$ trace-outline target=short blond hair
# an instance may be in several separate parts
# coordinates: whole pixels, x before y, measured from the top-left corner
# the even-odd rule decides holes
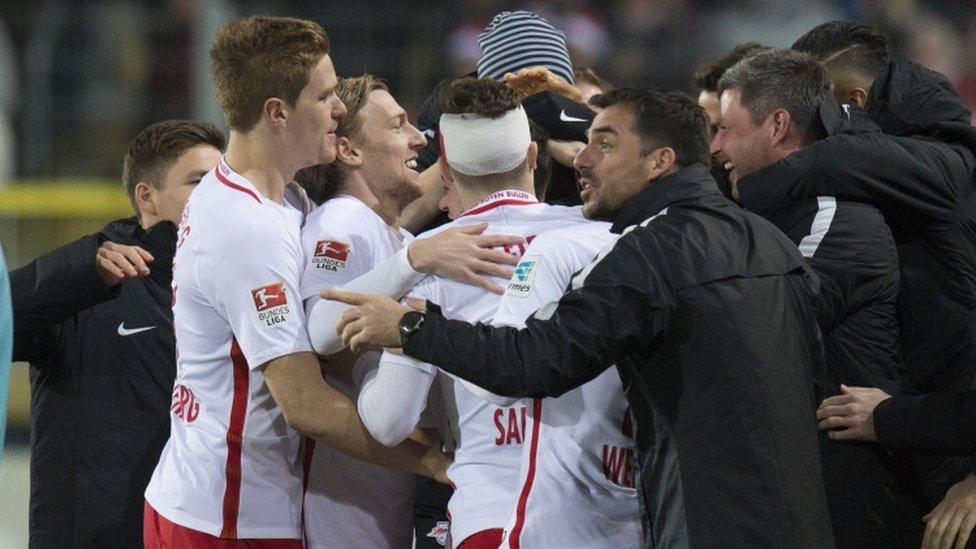
[[[362,128],[362,118],[359,113],[368,101],[371,92],[378,90],[389,91],[387,85],[378,78],[370,74],[364,74],[356,77],[340,78],[336,92],[338,96],[346,106],[347,113],[339,122],[336,132],[338,138],[344,137],[350,139],[357,137]],[[308,181],[310,186],[314,187],[316,195],[321,203],[335,196],[345,184],[347,173],[338,161],[311,171],[300,177],[296,176],[296,180],[304,186],[304,181]]]

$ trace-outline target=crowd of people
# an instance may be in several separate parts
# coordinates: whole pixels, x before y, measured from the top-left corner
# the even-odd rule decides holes
[[[434,547],[481,548],[724,547],[970,547],[976,514],[976,136],[966,104],[943,74],[891,57],[885,35],[864,24],[836,20],[814,27],[786,50],[745,43],[695,74],[696,93],[609,84],[596,68],[574,67],[563,33],[534,12],[500,12],[479,35],[477,71],[444,77],[412,121],[380,75],[336,75],[327,33],[317,22],[254,15],[222,26],[211,43],[211,75],[230,138],[208,123],[176,119],[150,125],[132,141],[123,164],[122,183],[136,214],[9,272],[14,316],[14,358],[32,363],[30,547]]]

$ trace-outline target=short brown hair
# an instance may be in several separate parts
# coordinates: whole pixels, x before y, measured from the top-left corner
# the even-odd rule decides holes
[[[225,147],[224,135],[212,124],[186,120],[169,120],[150,125],[142,130],[130,144],[123,161],[122,174],[123,187],[131,203],[138,216],[139,212],[135,198],[135,188],[138,183],[144,181],[160,189],[164,183],[165,175],[179,157],[188,149],[202,145],[212,146],[222,152]]]
[[[439,97],[442,114],[474,114],[485,117],[497,118],[520,105],[516,92],[497,80],[486,78],[479,79],[471,77],[464,77],[451,82],[442,89]]]
[[[531,140],[537,144],[538,150],[536,168],[533,174],[535,195],[539,201],[544,201],[551,177],[552,173],[552,159],[548,144],[548,134],[545,129],[540,126],[536,123],[530,120],[529,123]]]
[[[588,83],[596,87],[602,92],[611,91],[614,87],[613,85],[598,75],[592,68],[585,67],[574,70],[574,76],[575,84],[578,85],[581,83]]]
[[[703,67],[696,72],[694,78],[697,91],[717,92],[718,84],[723,74],[734,65],[743,59],[771,49],[756,42],[748,42],[735,47],[720,58],[708,65]]]
[[[359,133],[362,126],[361,109],[365,106],[372,91],[379,90],[389,91],[387,85],[378,78],[370,74],[365,74],[356,77],[340,78],[336,92],[341,101],[346,105],[347,113],[339,122],[336,132],[337,138],[355,138]],[[340,191],[346,180],[346,169],[337,161],[327,165],[315,166],[300,171],[295,178],[298,183],[303,186],[314,202],[320,204],[334,197]]]
[[[694,163],[708,164],[710,156],[707,134],[707,118],[705,112],[693,99],[680,91],[650,88],[636,88],[624,87],[595,96],[589,101],[593,106],[602,109],[617,105],[630,109],[635,118],[635,131],[640,136],[642,143],[640,154],[647,155],[657,148],[670,147],[675,151],[675,164],[682,168]]]
[[[260,118],[263,105],[268,98],[277,97],[294,106],[301,91],[308,84],[311,70],[320,59],[330,51],[330,44],[326,33],[320,25],[311,21],[284,17],[253,16],[228,23],[220,28],[210,50],[212,77],[217,99],[230,129],[238,131],[246,131],[255,125]]]

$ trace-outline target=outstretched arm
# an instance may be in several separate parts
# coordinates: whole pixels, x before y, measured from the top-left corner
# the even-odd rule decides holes
[[[648,271],[650,264],[635,266],[630,260],[634,251],[623,237],[607,255],[573,278],[572,290],[558,301],[546,305],[531,318],[524,329],[475,325],[444,318],[436,305],[429,303],[424,324],[403,342],[404,352],[498,395],[514,397],[557,396],[588,381],[665,330],[668,321],[670,300],[656,288],[646,289],[646,281],[660,278]],[[357,305],[344,315],[337,329],[354,350],[400,344],[399,323],[404,314],[402,307],[392,300],[339,292],[326,292],[325,297]],[[636,281],[644,281],[644,289]]]
[[[483,235],[486,223],[449,229],[429,237],[416,240],[376,268],[343,286],[344,291],[372,294],[398,299],[428,274],[432,274],[484,288],[495,293],[502,293],[503,289],[480,276],[485,275],[508,278],[512,273],[508,266],[518,262],[514,256],[492,248],[522,243],[523,237],[502,235]],[[334,301],[314,300],[307,303],[309,333],[314,348],[318,354],[331,355],[343,349],[344,345],[333,329],[349,305]]]

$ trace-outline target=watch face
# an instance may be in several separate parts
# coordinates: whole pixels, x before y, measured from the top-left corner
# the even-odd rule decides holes
[[[411,335],[419,329],[422,324],[424,318],[423,314],[416,311],[411,311],[404,314],[400,322],[400,330],[401,336],[407,336]]]

